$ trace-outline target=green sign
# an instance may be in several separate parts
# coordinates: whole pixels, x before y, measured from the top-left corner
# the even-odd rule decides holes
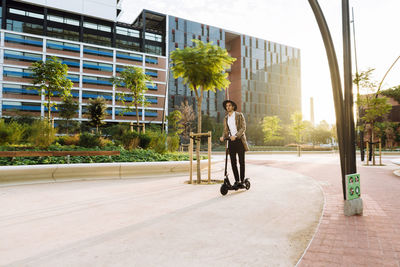
[[[359,198],[361,194],[360,187],[360,174],[348,174],[350,175],[346,175],[346,199],[348,200],[355,199]]]

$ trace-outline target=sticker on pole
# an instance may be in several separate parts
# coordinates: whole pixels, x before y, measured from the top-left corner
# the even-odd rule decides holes
[[[361,194],[360,189],[360,174],[348,174],[350,175],[346,175],[346,199],[349,200],[355,199],[359,198]]]

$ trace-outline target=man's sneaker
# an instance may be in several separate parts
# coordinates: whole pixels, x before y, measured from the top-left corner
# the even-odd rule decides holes
[[[233,185],[234,188],[240,188],[240,182],[239,181],[235,181],[235,183]]]

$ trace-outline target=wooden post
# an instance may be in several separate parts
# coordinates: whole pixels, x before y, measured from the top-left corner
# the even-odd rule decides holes
[[[189,174],[190,172],[189,184],[192,184],[192,179],[193,163],[193,137],[192,139],[193,135],[193,132],[190,132],[190,136],[189,153],[189,159],[190,163]]]
[[[381,158],[382,154],[382,150],[381,152],[382,145],[381,147],[381,140],[382,140],[380,137],[379,142],[379,164],[381,167],[382,163],[382,156]]]
[[[209,134],[208,139],[208,183],[210,184],[211,180],[210,182],[211,178],[210,180],[211,174],[211,131],[209,131],[208,134]]]
[[[369,166],[369,143],[367,140],[366,145],[366,165]]]
[[[373,166],[377,165],[376,164],[375,159],[375,146],[374,141],[371,146],[372,152],[372,156]]]

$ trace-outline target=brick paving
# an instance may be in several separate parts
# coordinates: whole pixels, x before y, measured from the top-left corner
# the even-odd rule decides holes
[[[343,197],[339,164],[334,162],[325,164],[300,161],[295,162],[275,161],[270,160],[263,163],[259,161],[254,161],[250,163],[263,164],[273,167],[294,171],[314,178],[322,187],[325,197],[325,204],[323,216],[314,238],[297,266],[301,267],[308,266],[391,266],[400,267],[400,177],[393,175],[393,165],[380,167],[364,166],[358,161],[357,171],[361,176],[361,190],[364,208],[362,216],[345,216],[343,212]]]

